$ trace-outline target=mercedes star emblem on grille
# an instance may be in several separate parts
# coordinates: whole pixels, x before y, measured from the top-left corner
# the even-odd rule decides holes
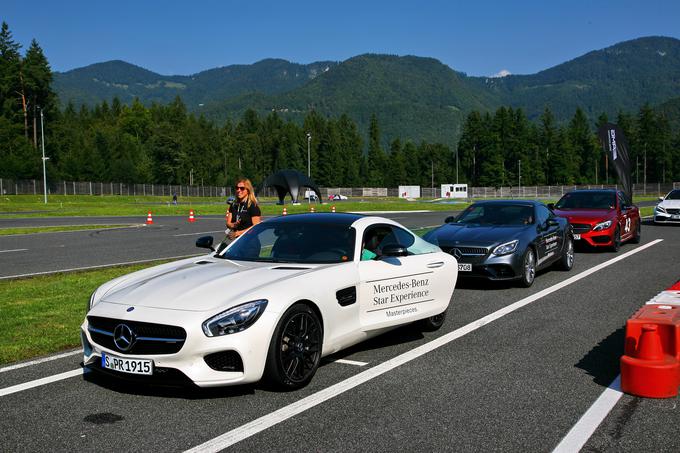
[[[454,248],[451,250],[451,254],[458,260],[462,257],[462,253],[459,248]]]
[[[136,336],[129,326],[125,324],[120,324],[115,327],[113,335],[114,342],[118,349],[122,351],[127,351],[131,349],[135,342]]]

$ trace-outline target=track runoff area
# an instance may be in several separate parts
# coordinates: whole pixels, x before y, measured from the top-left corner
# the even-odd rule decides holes
[[[620,394],[616,365],[621,347],[621,329],[629,315],[662,287],[676,280],[679,230],[669,228],[649,229],[641,246],[624,246],[620,253],[578,253],[573,272],[543,272],[530,290],[505,286],[465,285],[455,290],[447,322],[441,331],[423,336],[404,327],[327,359],[308,388],[292,393],[273,393],[255,386],[202,392],[126,387],[87,375],[78,367],[79,350],[0,368],[0,397],[5,415],[0,421],[4,447],[11,450],[65,449],[122,448],[218,451],[231,447],[276,450],[292,448],[310,450],[477,449],[577,451],[582,448],[622,448],[610,442],[623,440],[634,446],[677,451],[676,436],[658,437],[665,430],[675,434],[678,412],[670,414],[663,400],[641,400]],[[637,437],[636,432],[645,432],[647,420],[654,421],[655,436]]]

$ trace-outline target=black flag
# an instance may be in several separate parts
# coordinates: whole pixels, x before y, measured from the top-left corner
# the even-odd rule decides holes
[[[616,125],[611,123],[607,123],[598,128],[598,135],[605,151],[611,160],[616,170],[617,175],[628,203],[632,204],[632,194],[631,171],[629,152],[629,147],[623,131]]]

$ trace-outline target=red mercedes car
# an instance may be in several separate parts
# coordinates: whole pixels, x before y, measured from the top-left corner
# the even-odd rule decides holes
[[[547,205],[558,216],[567,218],[573,228],[575,243],[584,243],[594,247],[603,247],[614,251],[618,251],[622,242],[629,241],[639,244],[641,236],[641,221],[638,207],[627,203],[625,195],[619,190],[610,189],[606,190],[575,190],[564,195],[557,203]]]

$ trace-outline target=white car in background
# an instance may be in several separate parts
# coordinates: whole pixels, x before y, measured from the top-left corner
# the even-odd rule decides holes
[[[191,382],[201,387],[208,387],[256,382],[264,377],[277,387],[291,389],[302,387],[312,379],[322,357],[404,324],[417,323],[425,330],[437,330],[443,323],[457,278],[457,263],[455,258],[423,240],[397,223],[385,218],[335,213],[319,213],[282,216],[262,222],[227,246],[223,243],[211,254],[161,265],[120,277],[102,285],[92,294],[89,309],[81,329],[85,366],[117,377],[174,383]],[[197,246],[212,249],[212,236],[197,239]]]
[[[668,193],[665,197],[659,197],[659,201],[654,210],[654,223],[680,223],[680,189],[674,189]]]

